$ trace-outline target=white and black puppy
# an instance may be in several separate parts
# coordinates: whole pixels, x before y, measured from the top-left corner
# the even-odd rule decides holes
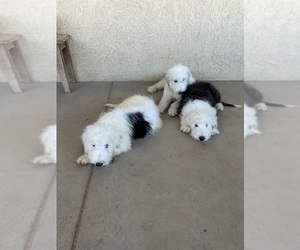
[[[155,84],[149,87],[147,91],[150,93],[154,93],[158,91],[163,89],[163,95],[160,101],[158,106],[161,113],[168,107],[171,102],[172,104],[168,111],[168,116],[173,116],[177,115],[177,112],[182,93],[186,90],[187,86],[195,82],[195,80],[190,71],[189,68],[181,64],[178,64],[168,70],[165,77],[161,80]]]
[[[162,122],[160,118],[158,109],[153,100],[145,96],[135,95],[126,99],[118,105],[110,104],[105,105],[114,108],[112,111],[102,114],[95,123],[86,127],[82,135],[82,142],[84,146],[84,154],[77,159],[77,163],[81,165],[85,165],[89,163],[95,164],[98,167],[107,165],[111,163],[114,156],[118,155],[131,149],[132,139],[144,138],[145,136],[153,134],[162,126]]]
[[[203,82],[197,81],[197,82],[188,86],[186,90],[183,94],[179,105],[178,112],[180,116],[181,123],[180,130],[186,133],[190,133],[191,137],[197,140],[201,141],[205,141],[209,140],[212,135],[220,133],[218,128],[217,115],[217,110],[224,110],[223,104],[225,106],[238,107],[242,106],[226,103],[221,101],[221,97],[220,93],[211,83],[207,82]]]
[[[258,115],[257,111],[260,110],[266,111],[268,108],[268,106],[273,107],[285,107],[289,108],[292,107],[296,107],[295,105],[283,104],[273,103],[264,101],[262,93],[248,83],[244,83],[244,138],[251,135],[259,134],[261,133],[258,127]]]

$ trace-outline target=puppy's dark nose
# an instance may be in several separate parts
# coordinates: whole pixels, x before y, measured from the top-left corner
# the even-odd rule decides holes
[[[183,91],[179,91],[178,94],[183,94]]]
[[[95,164],[97,167],[101,167],[103,164],[103,162],[98,162]]]
[[[200,141],[204,141],[205,139],[205,137],[204,136],[200,136],[199,139]]]

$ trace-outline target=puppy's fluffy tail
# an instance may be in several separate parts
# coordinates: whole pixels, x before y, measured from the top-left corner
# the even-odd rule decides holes
[[[295,105],[285,104],[281,104],[268,102],[264,102],[267,106],[274,107],[281,107],[294,108],[298,106]]]
[[[229,103],[223,102],[222,101],[223,106],[232,107],[243,107],[243,106]]]
[[[110,108],[114,108],[119,104],[114,104],[108,103],[103,106],[105,106]]]

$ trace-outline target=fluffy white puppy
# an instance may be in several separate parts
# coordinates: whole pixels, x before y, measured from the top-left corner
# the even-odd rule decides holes
[[[90,163],[94,164],[99,167],[107,165],[111,163],[114,156],[118,155],[131,149],[132,139],[136,139],[143,138],[148,135],[153,134],[162,126],[162,122],[160,118],[158,109],[153,100],[145,96],[135,95],[128,98],[118,105],[108,104],[105,106],[114,107],[112,111],[102,114],[95,123],[86,127],[82,135],[82,141],[84,148],[84,154],[77,159],[77,164],[84,165]]]
[[[170,103],[173,102],[168,111],[168,116],[173,116],[177,115],[177,112],[181,97],[182,93],[186,91],[187,86],[195,82],[195,80],[190,71],[188,67],[184,66],[185,65],[178,64],[168,70],[165,77],[161,80],[152,86],[148,87],[148,93],[154,93],[162,89],[163,89],[163,95],[160,101],[158,106],[161,113],[163,113]]]
[[[181,112],[180,119],[180,130],[186,133],[190,133],[191,137],[197,140],[202,141],[207,141],[212,135],[220,133],[218,129],[217,116],[217,110],[208,103],[204,101],[198,100],[193,101],[189,101],[183,108]]]
[[[39,164],[43,165],[50,164],[56,164],[56,125],[52,125],[47,127],[46,127],[40,136],[40,139],[42,143],[44,150],[44,154],[34,158],[32,161],[35,164]]]
[[[201,82],[197,81],[197,82],[188,86],[186,90],[183,94],[178,108],[178,112],[180,115],[180,124],[181,122],[180,130],[186,133],[190,133],[191,137],[197,140],[202,141],[206,141],[210,139],[212,135],[220,133],[218,129],[217,114],[217,110],[222,110],[224,109],[223,105],[233,107],[240,107],[242,106],[226,103],[221,101],[221,96],[219,92],[211,83],[205,82]]]

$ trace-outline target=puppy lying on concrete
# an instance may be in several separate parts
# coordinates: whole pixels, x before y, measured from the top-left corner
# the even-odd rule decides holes
[[[118,105],[110,104],[105,105],[107,106],[115,108],[109,112],[102,114],[95,123],[86,127],[82,135],[82,142],[84,146],[84,154],[77,159],[77,163],[81,165],[85,165],[89,163],[95,164],[98,167],[107,165],[111,163],[114,156],[118,155],[131,149],[132,139],[136,139],[143,138],[148,135],[152,135],[160,129],[162,125],[158,109],[153,100],[145,96],[135,95],[126,99]]]

